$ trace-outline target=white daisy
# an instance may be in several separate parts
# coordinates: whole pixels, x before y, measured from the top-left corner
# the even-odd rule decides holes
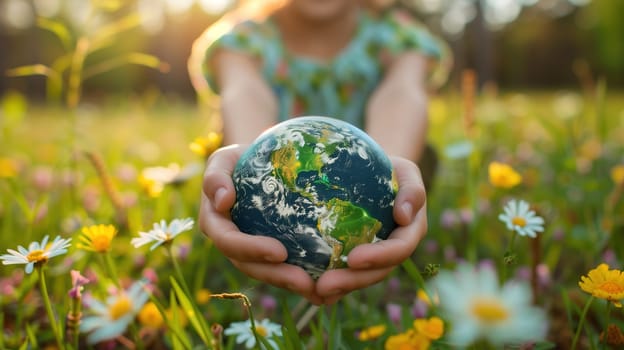
[[[466,264],[460,264],[455,272],[447,271],[440,272],[431,282],[439,297],[439,306],[444,318],[452,324],[448,337],[450,343],[459,346],[468,346],[481,339],[485,340],[496,346],[500,346],[504,344],[521,344],[526,342],[542,340],[546,336],[547,326],[547,320],[544,311],[531,305],[531,293],[527,284],[515,282],[508,282],[500,288],[495,269],[490,268],[477,270]]]
[[[31,242],[27,249],[21,246],[18,246],[17,251],[12,249],[6,249],[10,254],[1,255],[0,260],[2,260],[3,265],[18,264],[26,264],[25,273],[30,274],[36,264],[45,264],[50,258],[67,253],[67,249],[70,245],[71,238],[65,239],[58,236],[50,243],[48,243],[49,236],[46,235],[41,242]]]
[[[198,163],[192,163],[181,169],[180,164],[172,163],[165,167],[161,166],[153,167],[149,167],[142,170],[141,175],[144,179],[148,179],[155,182],[163,185],[172,184],[182,184],[201,172],[202,166]]]
[[[152,231],[146,232],[139,232],[140,237],[136,237],[131,240],[131,244],[136,248],[149,243],[154,243],[149,250],[153,250],[164,243],[172,241],[179,234],[192,228],[194,224],[194,220],[190,218],[184,219],[174,219],[168,226],[164,219],[159,223],[154,223]]]
[[[88,304],[90,314],[83,319],[80,324],[80,331],[84,333],[90,333],[87,338],[88,343],[95,344],[105,340],[113,339],[124,333],[129,325],[146,302],[149,297],[143,282],[135,282],[130,288],[109,296],[105,303],[92,299]]]
[[[535,238],[538,232],[544,232],[544,219],[536,215],[534,211],[529,209],[529,204],[525,201],[521,200],[517,201],[512,199],[504,206],[504,213],[499,215],[499,219],[505,223],[508,229],[514,231],[523,236],[527,236]]]
[[[251,320],[246,320],[248,321],[236,322],[231,323],[229,327],[223,331],[225,335],[236,335],[236,344],[243,344],[248,349],[253,349],[256,345],[256,337],[255,337],[251,327]],[[256,333],[265,339],[270,344],[272,349],[278,349],[278,346],[273,337],[282,335],[281,325],[272,322],[268,319],[264,319],[261,321],[255,321]],[[261,345],[262,350],[266,348]]]

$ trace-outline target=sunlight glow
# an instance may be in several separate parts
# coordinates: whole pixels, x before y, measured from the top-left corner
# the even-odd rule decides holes
[[[194,0],[166,0],[167,7],[170,13],[174,14],[183,13],[189,10],[192,6],[194,2]]]
[[[491,29],[499,29],[505,25],[512,22],[517,18],[521,11],[521,5],[515,0],[486,0],[483,9],[485,18]]]
[[[34,22],[35,17],[31,7],[29,5],[26,0],[7,0],[0,7],[0,13],[2,13],[2,22],[11,27],[15,29],[25,29],[31,26]]]
[[[202,10],[209,14],[218,14],[224,12],[231,4],[233,0],[197,0]]]
[[[468,0],[463,0],[461,1],[455,1],[449,10],[445,12],[441,19],[442,29],[449,34],[459,34],[464,31],[465,26],[475,18],[476,14],[476,9],[474,3]]]
[[[37,15],[50,18],[55,16],[59,13],[61,8],[61,4],[60,0],[34,0],[33,3]]]
[[[85,24],[88,20],[91,9],[91,5],[90,1],[76,0],[64,0],[64,13],[68,16],[70,20],[73,24],[81,26]]]
[[[165,9],[163,3],[151,0],[139,0],[137,4],[137,10],[141,18],[141,24],[143,28],[147,33],[152,34],[156,34],[162,30],[164,26],[165,18]]]

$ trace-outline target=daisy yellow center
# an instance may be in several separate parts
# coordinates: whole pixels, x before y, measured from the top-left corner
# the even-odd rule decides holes
[[[494,323],[506,320],[509,316],[508,310],[497,300],[483,299],[479,299],[474,301],[470,310],[475,317],[482,321],[486,323]]]
[[[128,313],[132,309],[132,305],[130,300],[127,296],[122,296],[114,303],[110,306],[109,311],[110,316],[112,320],[116,320],[122,317]]]
[[[111,237],[108,234],[102,233],[98,234],[94,234],[91,238],[91,244],[94,250],[97,251],[102,252],[108,250],[110,246],[111,241]]]
[[[514,217],[513,217],[511,221],[515,226],[524,227],[525,227],[527,223],[525,218],[518,216]]]
[[[26,257],[29,263],[30,262],[39,262],[47,260],[47,258],[44,254],[44,251],[42,250],[34,250],[30,252],[29,253]]]
[[[616,294],[623,293],[624,291],[624,285],[611,281],[606,281],[597,287],[597,289],[601,290],[610,294]]]
[[[256,325],[256,333],[261,336],[264,337],[266,337],[268,334],[268,332],[266,328],[260,325]]]

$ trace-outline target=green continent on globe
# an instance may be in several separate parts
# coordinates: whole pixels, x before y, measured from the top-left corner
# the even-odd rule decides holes
[[[310,134],[302,133],[305,143],[301,145],[291,141],[282,147],[271,153],[271,162],[278,178],[280,178],[289,190],[298,192],[302,195],[308,194],[299,190],[296,185],[296,180],[301,172],[310,171],[316,171],[321,177],[321,181],[326,185],[331,186],[327,179],[321,170],[324,164],[322,154],[333,154],[339,146],[335,143],[331,143],[325,130],[322,136],[318,138]],[[317,149],[318,145],[324,145],[325,148],[321,151]]]
[[[318,229],[325,241],[327,241],[332,248],[332,254],[330,261],[329,269],[344,267],[346,262],[343,260],[354,247],[360,244],[372,242],[382,226],[380,221],[368,215],[364,209],[344,200],[333,198],[326,204],[327,212],[318,218]]]

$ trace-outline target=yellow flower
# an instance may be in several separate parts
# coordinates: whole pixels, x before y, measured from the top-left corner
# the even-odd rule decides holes
[[[8,158],[0,158],[0,178],[12,178],[16,176],[18,171],[18,166],[16,161],[12,159]]]
[[[138,178],[139,185],[145,192],[148,196],[152,198],[156,198],[160,196],[164,189],[164,184],[155,180],[146,177],[141,174]]]
[[[181,307],[177,307],[175,308],[170,308],[165,311],[167,319],[171,322],[176,321],[178,325],[182,328],[185,328],[188,323],[188,318],[186,313]]]
[[[414,328],[418,333],[423,335],[431,340],[436,340],[440,338],[444,333],[444,323],[440,318],[436,317],[432,317],[428,319],[416,319],[413,324]]]
[[[624,273],[618,270],[609,270],[609,266],[603,263],[593,270],[590,270],[587,276],[582,276],[579,285],[582,290],[593,295],[595,297],[607,300],[613,302],[616,307],[621,307],[621,303],[620,300],[624,299]]]
[[[162,327],[164,323],[163,317],[155,303],[151,302],[147,302],[140,311],[138,315],[138,319],[140,323],[144,326],[149,327],[147,328],[157,329]]]
[[[616,165],[611,169],[610,173],[612,181],[617,185],[624,183],[624,165]]]
[[[364,329],[360,331],[359,335],[358,333],[358,338],[360,341],[364,341],[373,340],[378,338],[384,334],[386,330],[386,325],[382,324],[378,325],[375,325]]]
[[[488,173],[489,171],[489,180],[492,185],[496,187],[504,188],[508,189],[513,187],[517,185],[522,182],[522,177],[509,165],[497,162],[492,162],[489,166]]]
[[[190,150],[199,155],[203,157],[207,157],[220,147],[223,138],[222,134],[214,132],[210,132],[206,137],[199,137],[194,140],[189,146]]]
[[[212,296],[212,295],[211,291],[205,288],[203,288],[196,291],[195,298],[196,300],[199,305],[203,305],[207,303],[208,303]]]
[[[87,227],[83,227],[78,248],[101,253],[108,251],[110,248],[112,240],[117,233],[116,228],[112,225],[105,225],[101,224],[99,225],[94,225]]]
[[[388,337],[385,343],[385,350],[425,350],[429,349],[431,342],[426,336],[417,333],[413,330],[409,330],[404,333],[402,333]]]

